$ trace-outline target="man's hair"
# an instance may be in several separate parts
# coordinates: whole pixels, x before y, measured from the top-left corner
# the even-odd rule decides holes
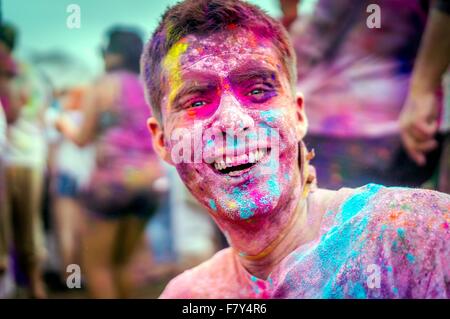
[[[293,88],[297,78],[295,64],[295,54],[287,33],[281,23],[271,17],[258,7],[240,0],[186,0],[171,7],[164,13],[158,26],[144,49],[141,59],[141,73],[143,77],[147,99],[152,108],[153,114],[162,125],[161,101],[166,89],[166,83],[162,66],[162,61],[173,45],[183,38],[189,35],[206,36],[230,29],[230,26],[250,31],[263,38],[272,42],[274,47],[278,52],[283,65]]]

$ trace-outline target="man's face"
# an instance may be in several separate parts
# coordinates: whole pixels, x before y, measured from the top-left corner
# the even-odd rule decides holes
[[[173,46],[162,62],[168,86],[161,103],[162,108],[163,130],[154,118],[148,122],[153,135],[155,148],[166,161],[175,165],[183,181],[193,194],[214,216],[239,221],[265,216],[286,206],[294,193],[301,194],[298,161],[298,143],[306,132],[306,120],[303,110],[302,99],[293,95],[287,72],[271,42],[243,30],[232,30],[205,37],[187,36]],[[180,148],[184,156],[180,161]]]

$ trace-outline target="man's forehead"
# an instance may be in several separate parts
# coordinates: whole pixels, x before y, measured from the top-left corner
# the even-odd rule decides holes
[[[272,54],[271,50],[273,46],[270,41],[254,33],[254,32],[243,29],[237,29],[239,30],[217,32],[207,36],[189,35],[183,39],[189,46],[186,55],[187,59],[197,56],[201,56],[204,54],[213,54],[218,55],[225,51],[230,53],[243,54],[248,54],[254,52]]]
[[[257,35],[250,31],[241,29],[230,31],[218,32],[208,36],[189,35],[182,39],[172,46],[165,58],[163,62],[165,69],[170,74],[181,72],[187,69],[200,71],[205,70],[225,76],[229,72],[240,64],[252,60],[269,63],[277,67],[281,62],[276,52],[272,43],[268,40]]]

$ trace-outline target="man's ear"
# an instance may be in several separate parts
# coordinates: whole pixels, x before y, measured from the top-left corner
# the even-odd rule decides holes
[[[151,134],[154,149],[160,157],[162,159],[169,164],[174,165],[171,159],[170,152],[166,147],[164,138],[164,133],[162,128],[157,119],[151,116],[147,121],[147,126]]]
[[[296,98],[296,121],[297,125],[296,126],[297,136],[300,140],[304,138],[306,134],[308,126],[308,123],[305,111],[304,104],[304,99],[302,94],[301,93],[297,93]]]

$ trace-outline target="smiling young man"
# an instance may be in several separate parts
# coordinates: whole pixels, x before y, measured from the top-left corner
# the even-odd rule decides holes
[[[208,1],[188,0],[169,8],[143,52],[142,71],[154,116],[148,122],[155,148],[163,159],[176,167],[185,184],[199,202],[207,208],[211,216],[226,236],[231,247],[218,252],[213,258],[173,279],[162,293],[161,298],[393,298],[447,297],[450,293],[450,199],[448,195],[431,191],[401,188],[387,188],[373,183],[357,189],[326,190],[313,188],[314,170],[308,165],[313,153],[307,151],[302,141],[307,131],[307,121],[302,97],[295,92],[296,76],[295,59],[291,44],[283,27],[255,6],[236,0]]]

